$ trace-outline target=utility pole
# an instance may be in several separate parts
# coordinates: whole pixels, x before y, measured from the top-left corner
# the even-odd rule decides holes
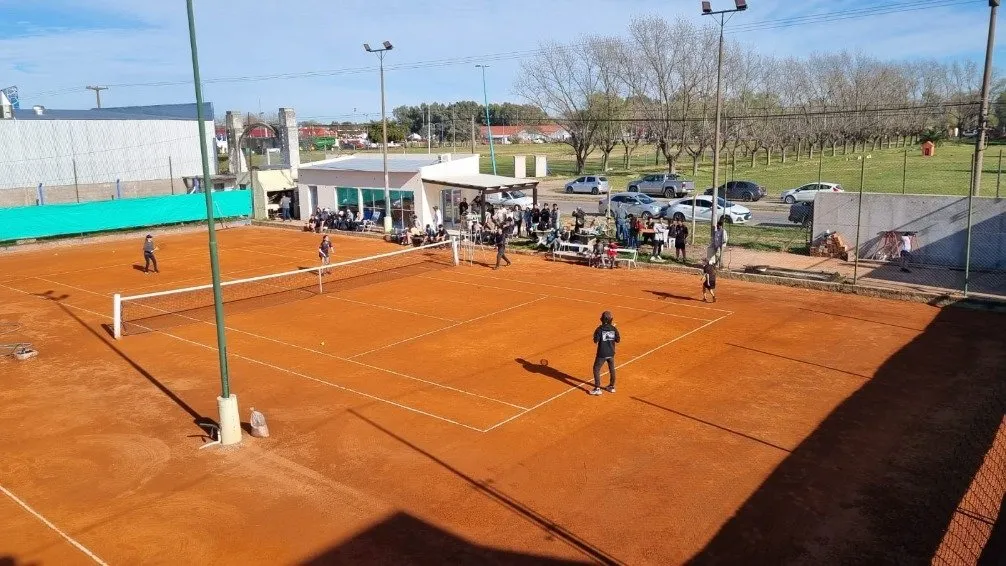
[[[429,104],[427,104],[427,132],[427,136],[428,154],[431,154],[432,127],[431,116],[431,108]]]
[[[452,107],[451,114],[451,118],[452,140],[452,152],[456,151],[456,139],[455,116],[455,112]]]
[[[474,154],[476,153],[476,137],[475,122],[475,118],[473,115],[471,118],[471,153]]]
[[[715,138],[713,150],[713,178],[712,201],[711,234],[715,236],[718,211],[718,198],[721,132],[722,108],[722,76],[724,41],[724,28],[726,23],[725,14],[743,11],[747,9],[746,0],[735,0],[735,9],[714,12],[711,8],[711,1],[702,1],[702,15],[720,15],[719,28],[720,26],[718,53],[716,89],[715,120]]]
[[[997,14],[1000,4],[1000,0],[989,0],[990,16],[983,82],[981,96],[981,103],[975,152],[974,167],[972,174],[971,196],[980,196],[981,182],[985,146],[987,139],[989,104],[989,96],[992,68],[992,62],[995,40]]]
[[[86,89],[91,90],[95,92],[96,98],[97,108],[100,109],[102,108],[101,103],[101,98],[100,91],[109,89],[108,87],[100,86],[87,86]]]

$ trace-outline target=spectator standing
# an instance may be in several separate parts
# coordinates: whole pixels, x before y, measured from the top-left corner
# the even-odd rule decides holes
[[[667,227],[664,223],[663,219],[658,219],[654,225],[654,237],[653,252],[651,257],[651,261],[658,262],[663,262],[662,253],[663,247],[667,237],[668,231]]]
[[[550,223],[553,228],[559,228],[560,226],[559,221],[560,217],[560,213],[557,204],[553,203],[552,208],[550,212]]]
[[[461,217],[464,218],[468,213],[469,209],[469,205],[467,201],[466,197],[463,197],[461,202],[459,205],[459,212]]]
[[[290,213],[291,199],[290,197],[284,194],[281,198],[279,203],[280,207],[282,221],[288,221],[292,220]]]
[[[443,224],[443,216],[442,212],[438,206],[433,206],[433,213],[434,219],[433,226],[439,226]]]
[[[675,248],[675,259],[685,262],[687,261],[687,255],[686,244],[689,233],[688,227],[686,225],[683,221],[676,221],[672,231]]]
[[[532,236],[534,221],[532,213],[532,208],[528,207],[523,210],[523,217],[525,229],[526,233],[529,238]]]
[[[616,238],[620,241],[627,241],[628,239],[627,221],[628,219],[626,211],[624,207],[618,207],[615,212],[616,232]]]
[[[535,229],[537,229],[540,223],[541,215],[541,210],[536,203],[531,210],[531,226]]]
[[[912,236],[915,234],[910,232],[901,233],[900,240],[900,270],[905,273],[910,273],[908,266],[909,262],[911,261],[913,248],[912,243]]]
[[[609,310],[601,314],[601,324],[594,330],[593,341],[597,346],[595,360],[593,366],[594,389],[589,394],[596,396],[603,394],[600,385],[600,373],[603,366],[607,363],[609,376],[609,384],[605,388],[610,394],[615,392],[616,369],[614,361],[616,344],[620,343],[620,333],[613,323],[613,315]]]
[[[638,248],[639,224],[635,216],[630,214],[627,218],[628,241],[627,246],[630,248]]]

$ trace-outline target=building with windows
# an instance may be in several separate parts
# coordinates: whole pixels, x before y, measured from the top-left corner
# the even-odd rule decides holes
[[[514,143],[554,143],[563,142],[569,139],[570,135],[566,129],[556,124],[541,124],[539,125],[493,125],[491,129],[494,143],[499,143],[504,145]],[[488,143],[489,128],[485,126],[480,126],[481,140]]]
[[[480,156],[468,154],[399,154],[388,156],[389,187],[392,224],[394,228],[408,227],[414,213],[422,226],[435,224],[434,206],[439,207],[445,226],[454,227],[462,222],[457,208],[464,197],[471,203],[478,195],[516,188],[529,188],[536,191],[537,180],[479,174]],[[308,219],[315,208],[327,208],[333,210],[362,211],[366,219],[375,219],[382,224],[385,207],[383,163],[381,154],[354,154],[333,159],[300,165],[296,207],[302,219]]]
[[[36,204],[42,191],[46,203],[57,203],[106,200],[115,196],[151,196],[184,192],[181,178],[202,174],[199,127],[196,104],[163,105],[76,110],[48,109],[40,106],[5,113],[0,124],[0,206],[23,206]],[[214,150],[212,103],[205,103],[203,112],[206,129],[205,143],[213,156]],[[210,163],[212,174],[216,163],[213,159]]]

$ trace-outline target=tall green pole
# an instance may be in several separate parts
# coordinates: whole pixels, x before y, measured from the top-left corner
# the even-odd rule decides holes
[[[188,22],[194,81],[203,176],[201,184],[205,195],[207,215],[209,247],[218,349],[221,384],[221,398],[230,398],[230,393],[225,328],[221,282],[214,218],[214,210],[208,152],[206,146],[206,137],[201,86],[193,7],[193,0],[187,0]]]
[[[487,132],[488,134],[491,158],[493,169],[493,175],[497,174],[496,160],[494,150],[494,145],[491,127],[490,114],[487,94],[485,69],[489,66],[487,65],[477,65],[482,71],[484,98],[486,117]]]
[[[859,257],[860,239],[862,215],[863,203],[863,197],[865,181],[865,167],[868,156],[864,154],[861,157],[861,170],[859,192],[857,219],[856,227],[857,229],[855,244],[853,251],[855,255],[854,264],[854,270],[853,285],[858,284],[858,273]]]

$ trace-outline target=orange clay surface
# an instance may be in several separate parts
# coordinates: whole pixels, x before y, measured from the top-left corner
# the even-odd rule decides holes
[[[0,255],[0,332],[0,343],[28,340],[41,354],[28,362],[0,359],[0,564],[210,564],[605,563],[652,564],[731,560],[731,549],[762,548],[768,557],[788,559],[819,547],[869,539],[857,523],[856,508],[873,466],[919,423],[914,419],[946,400],[945,391],[916,383],[903,387],[914,406],[908,417],[890,416],[900,405],[880,402],[843,417],[864,441],[849,451],[842,436],[815,448],[808,480],[832,479],[843,487],[776,496],[762,509],[742,512],[809,438],[884,370],[952,380],[1002,370],[1001,342],[990,344],[963,369],[953,367],[961,345],[1002,331],[1002,316],[722,280],[716,305],[701,302],[698,276],[652,269],[600,270],[512,254],[513,266],[494,272],[478,261],[232,314],[226,319],[232,389],[245,422],[251,406],[266,414],[271,438],[246,437],[238,447],[206,447],[196,419],[215,419],[220,388],[214,325],[200,321],[115,341],[108,335],[113,293],[136,294],[209,282],[209,265],[204,231],[158,235],[160,275],[137,271],[142,237],[69,244]],[[227,280],[315,265],[318,235],[244,226],[219,231],[221,270]],[[620,335],[617,393],[587,396],[594,351],[592,333],[603,310],[613,311]],[[942,315],[965,322],[897,368],[883,369]],[[335,262],[399,249],[387,243],[335,234]],[[866,434],[857,428],[874,417],[883,423]],[[783,522],[786,534],[755,519]]]

